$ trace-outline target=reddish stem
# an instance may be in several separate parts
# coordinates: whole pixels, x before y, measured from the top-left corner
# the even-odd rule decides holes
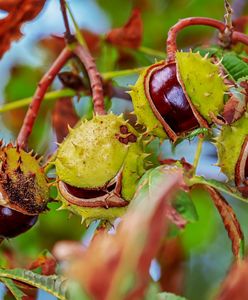
[[[17,144],[22,147],[25,148],[27,145],[28,138],[32,131],[33,126],[39,110],[41,103],[48,88],[51,84],[59,71],[72,56],[73,54],[70,49],[66,47],[61,53],[46,74],[42,78],[38,85],[32,101],[30,104],[23,123],[17,138]]]
[[[198,25],[203,25],[210,26],[216,28],[222,33],[223,33],[226,27],[226,25],[222,22],[214,19],[201,17],[193,17],[191,18],[186,18],[181,20],[172,27],[171,28],[168,33],[167,44],[167,63],[170,63],[175,61],[175,54],[177,50],[176,40],[178,32],[185,28],[189,26]],[[247,45],[248,45],[248,36],[242,33],[235,31],[233,31],[232,36],[232,42],[241,42]]]
[[[73,52],[74,52],[79,59],[80,59],[84,66],[86,70],[89,77],[92,92],[92,96],[94,108],[94,111],[96,114],[103,115],[106,113],[104,107],[104,96],[102,80],[100,74],[97,69],[96,66],[95,62],[88,50],[80,45],[78,45]]]
[[[27,146],[28,139],[32,131],[34,124],[36,118],[42,101],[47,90],[60,70],[71,57],[75,54],[81,61],[85,67],[89,77],[92,91],[92,95],[94,107],[94,112],[100,115],[105,114],[104,105],[104,96],[102,82],[101,77],[96,67],[94,60],[88,50],[79,44],[73,51],[66,47],[59,56],[45,75],[44,75],[39,83],[31,103],[26,114],[25,118],[17,139],[17,144],[23,148]]]

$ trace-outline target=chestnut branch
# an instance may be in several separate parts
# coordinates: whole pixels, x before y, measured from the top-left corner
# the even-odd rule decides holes
[[[104,96],[102,80],[100,74],[97,69],[93,58],[87,49],[81,45],[77,45],[73,51],[74,53],[80,60],[84,66],[86,70],[89,77],[91,89],[92,91],[92,96],[94,108],[94,112],[97,114],[102,115],[106,113],[104,107]]]
[[[171,28],[168,33],[168,36],[166,44],[167,44],[167,63],[170,63],[175,61],[175,54],[177,50],[176,40],[177,36],[178,33],[183,29],[189,26],[198,25],[203,25],[213,27],[217,29],[223,34],[227,26],[222,22],[214,19],[201,17],[193,17],[191,18],[186,18],[181,20],[172,27]],[[248,45],[248,37],[247,35],[240,32],[234,31],[232,33],[231,40],[233,43],[240,42],[245,44]]]
[[[104,97],[102,80],[100,75],[96,67],[94,60],[91,55],[87,49],[80,45],[76,45],[76,47],[71,50],[66,46],[59,56],[48,71],[43,77],[39,83],[31,103],[30,104],[27,112],[22,126],[17,139],[17,144],[24,149],[27,145],[28,139],[32,131],[42,100],[43,100],[47,90],[61,69],[74,54],[78,57],[83,64],[89,76],[95,113],[100,115],[105,114],[104,103]]]
[[[41,103],[47,90],[51,84],[58,73],[68,60],[72,57],[73,53],[70,49],[66,47],[61,53],[48,71],[42,78],[38,85],[36,91],[30,104],[18,136],[17,139],[17,144],[24,149],[27,145],[28,139],[32,131],[34,124],[35,120],[36,120]]]

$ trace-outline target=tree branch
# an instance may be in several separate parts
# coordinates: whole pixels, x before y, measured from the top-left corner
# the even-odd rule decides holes
[[[198,25],[204,25],[216,28],[222,33],[225,31],[226,25],[222,22],[214,19],[201,17],[194,17],[190,18],[186,18],[181,20],[172,27],[171,28],[168,33],[167,44],[167,63],[170,63],[175,61],[175,54],[177,50],[176,40],[178,32],[179,32],[183,29],[189,26]],[[240,42],[245,44],[248,45],[248,36],[242,33],[235,31],[233,31],[232,36],[232,42]]]
[[[70,44],[70,43],[75,42],[75,39],[71,32],[68,19],[66,8],[66,4],[65,0],[60,0],[60,5],[62,14],[65,27],[65,31],[66,30],[64,34],[65,41]]]
[[[94,108],[94,112],[97,114],[102,115],[106,113],[104,107],[104,97],[102,79],[96,67],[95,61],[87,49],[81,45],[77,45],[75,49],[73,50],[74,54],[78,57],[84,66],[88,74],[90,82],[92,93],[93,102]]]
[[[48,88],[51,84],[57,74],[60,70],[72,56],[71,50],[66,47],[59,56],[48,71],[43,77],[39,83],[31,103],[30,104],[23,123],[17,138],[17,144],[21,147],[25,148],[27,145],[28,139],[32,131],[33,126],[37,116],[41,103]]]

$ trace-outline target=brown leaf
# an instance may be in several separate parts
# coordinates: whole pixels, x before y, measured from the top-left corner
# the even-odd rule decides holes
[[[41,254],[34,262],[33,261],[29,267],[29,270],[33,270],[38,268],[41,267],[42,273],[42,275],[47,275],[47,276],[55,274],[55,271],[57,263],[55,259],[52,255],[48,254]]]
[[[57,101],[53,110],[52,117],[52,122],[57,138],[57,142],[60,144],[67,135],[69,131],[68,129],[68,125],[73,128],[75,124],[76,124],[79,119],[79,118],[76,113],[72,103],[72,99],[68,97],[69,98],[62,98]]]
[[[238,161],[235,168],[235,183],[237,187],[244,197],[248,197],[248,183],[247,179],[248,171],[248,137],[246,137],[243,143],[238,160]]]
[[[233,25],[235,29],[235,30],[245,33],[245,31],[248,25],[248,16],[242,16],[233,21]]]
[[[248,299],[248,287],[247,283],[248,273],[248,261],[246,257],[246,260],[242,261],[237,261],[232,267],[228,275],[224,281],[221,286],[220,292],[216,298],[216,300],[243,300]]]
[[[238,98],[233,94],[231,94],[230,97],[224,107],[224,110],[222,115],[225,120],[228,123],[226,124],[230,124],[241,118],[246,109],[247,104],[247,100],[242,98]],[[242,96],[245,98],[247,97]]]
[[[19,0],[0,0],[0,9],[5,11],[9,12],[14,9],[15,6],[19,4],[18,3],[22,2]]]
[[[45,4],[45,0],[18,0],[20,1],[15,1],[15,5],[11,6],[2,5],[3,9],[9,10],[8,15],[4,18],[0,20],[0,38],[1,42],[0,51],[0,59],[4,53],[8,50],[10,46],[12,41],[18,40],[22,35],[21,30],[20,32],[21,27],[25,22],[30,21],[36,17],[40,12]]]
[[[226,230],[230,239],[232,243],[232,249],[233,253],[237,258],[240,254],[240,249],[243,242],[244,237],[240,225],[234,212],[232,208],[219,192],[213,188],[209,186],[204,185],[204,188],[208,191],[212,198],[216,207],[218,210],[221,217]]]
[[[161,276],[159,281],[162,291],[170,292],[178,295],[182,294],[184,285],[184,270],[185,272],[184,263],[185,257],[182,244],[178,236],[177,238],[166,239],[162,245],[160,249],[158,254],[157,259],[160,265],[161,271]]]
[[[131,16],[127,22],[124,26],[119,28],[115,28],[108,32],[106,36],[106,41],[117,46],[131,48],[136,49],[140,47],[142,41],[143,31],[143,23],[141,17],[140,11],[138,9],[134,9]]]
[[[65,46],[65,44],[64,37],[58,36],[52,36],[43,39],[39,41],[39,44],[44,48],[51,52],[50,53],[56,57],[57,57],[62,50]],[[84,39],[91,54],[95,56],[99,54],[100,53],[101,45],[101,40],[99,35],[97,34],[84,29],[79,30],[83,36]]]
[[[168,207],[168,203],[176,191],[183,183],[183,176],[180,171],[171,176],[165,173],[159,184],[154,187],[150,194],[153,197],[137,198],[130,204],[129,210],[124,217],[115,235],[109,235],[106,233],[102,233],[96,236],[92,243],[83,255],[76,258],[71,267],[68,274],[79,281],[87,292],[95,299],[124,299],[128,300],[135,299],[143,299],[144,293],[150,279],[149,270],[151,261],[156,255],[158,251],[162,240],[167,230],[166,213]]]

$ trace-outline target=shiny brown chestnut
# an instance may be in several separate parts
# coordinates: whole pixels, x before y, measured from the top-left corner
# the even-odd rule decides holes
[[[12,238],[17,236],[25,232],[34,226],[38,219],[38,215],[26,215],[24,214],[7,207],[1,206],[0,207],[0,238]]]

